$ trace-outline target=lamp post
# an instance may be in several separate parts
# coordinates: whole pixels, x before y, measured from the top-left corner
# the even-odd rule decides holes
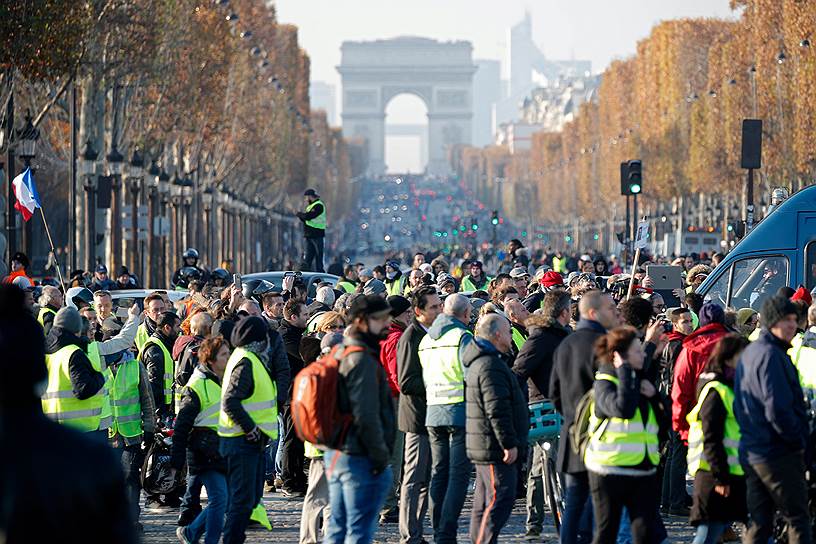
[[[111,202],[110,209],[111,219],[110,223],[111,227],[110,238],[110,259],[109,270],[113,270],[117,269],[122,254],[121,217],[121,178],[123,170],[124,157],[118,150],[115,143],[106,157],[107,174],[111,182]]]
[[[202,193],[201,197],[203,206],[204,245],[205,243],[204,253],[206,257],[206,261],[210,268],[215,268],[213,261],[211,214],[213,202],[213,190],[212,186],[208,186]]]
[[[139,238],[138,234],[139,230],[138,226],[139,210],[139,195],[144,174],[144,158],[139,154],[138,149],[135,149],[131,157],[128,170],[128,177],[129,187],[131,194],[131,223],[130,256],[130,270],[141,278],[144,278],[138,251]]]
[[[85,222],[84,235],[85,267],[88,271],[93,269],[95,254],[95,216],[94,193],[96,186],[96,162],[98,155],[98,151],[92,147],[91,139],[88,139],[82,152],[79,163],[79,170],[82,177],[85,196],[85,210],[84,224]]]
[[[193,232],[194,228],[193,223],[192,211],[193,193],[192,189],[194,185],[193,180],[189,177],[184,177],[182,180],[182,186],[183,226],[184,224],[183,235],[184,240],[183,245],[185,247],[192,247]]]
[[[154,225],[157,209],[156,202],[159,185],[159,178],[162,171],[159,167],[155,158],[147,171],[146,185],[147,193],[147,230],[145,258],[145,267],[143,285],[146,287],[156,285],[156,276],[154,268],[155,258],[155,232]]]
[[[170,250],[166,260],[170,261],[172,257],[179,253],[180,243],[180,220],[179,207],[182,201],[182,182],[177,171],[171,179],[170,184],[171,223]]]
[[[31,118],[30,113],[26,113],[25,124],[17,133],[17,153],[23,160],[26,168],[31,168],[31,163],[36,156],[36,151],[37,141],[39,137],[39,130],[34,127]],[[26,254],[30,254],[31,234],[31,223],[25,222],[22,231],[22,244],[23,250]]]
[[[161,269],[161,285],[168,285],[168,273],[169,259],[167,258],[168,252],[168,237],[166,232],[167,220],[167,208],[170,192],[170,177],[163,167],[158,177],[158,188],[160,207],[159,211],[161,230],[159,234],[161,238],[161,244],[160,251],[161,259],[164,265]],[[158,276],[158,269],[155,269],[156,275]]]

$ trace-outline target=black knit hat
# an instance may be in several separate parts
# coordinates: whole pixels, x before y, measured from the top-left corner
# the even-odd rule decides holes
[[[793,303],[787,298],[778,295],[769,298],[763,302],[760,312],[760,321],[762,328],[766,329],[770,328],[790,314],[797,315],[797,310]]]
[[[364,295],[356,298],[353,302],[349,311],[349,315],[353,319],[360,317],[364,317],[373,316],[377,314],[389,314],[391,309],[386,300],[379,296],[375,295]]]
[[[234,347],[241,347],[251,343],[264,340],[266,338],[268,329],[267,325],[261,317],[254,316],[241,319],[234,328],[231,335],[231,342]]]
[[[402,296],[398,295],[390,295],[386,300],[391,309],[391,316],[396,317],[402,314],[408,310],[411,306],[410,301],[406,298]]]

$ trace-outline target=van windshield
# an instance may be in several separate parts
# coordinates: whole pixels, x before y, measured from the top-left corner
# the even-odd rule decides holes
[[[788,269],[788,259],[783,256],[764,256],[740,260],[735,263],[732,276],[730,306],[737,309],[750,307],[758,311],[765,299],[776,294],[779,288],[787,285]]]

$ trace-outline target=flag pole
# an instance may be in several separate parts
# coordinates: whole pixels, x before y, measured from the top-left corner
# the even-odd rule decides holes
[[[39,207],[43,221],[47,237],[50,245],[51,253],[53,256],[58,278],[61,286],[65,289],[68,289],[64,282],[59,263],[57,257],[49,227],[42,207]]]

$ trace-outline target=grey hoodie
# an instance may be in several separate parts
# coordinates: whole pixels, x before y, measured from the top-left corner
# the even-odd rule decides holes
[[[438,405],[428,405],[425,423],[427,427],[450,426],[465,427],[465,402],[452,404]],[[432,339],[437,340],[450,330],[456,328],[468,330],[466,325],[455,317],[445,314],[439,314],[427,333]],[[463,360],[464,347],[473,339],[472,334],[464,334],[460,341],[459,350],[459,361]]]

